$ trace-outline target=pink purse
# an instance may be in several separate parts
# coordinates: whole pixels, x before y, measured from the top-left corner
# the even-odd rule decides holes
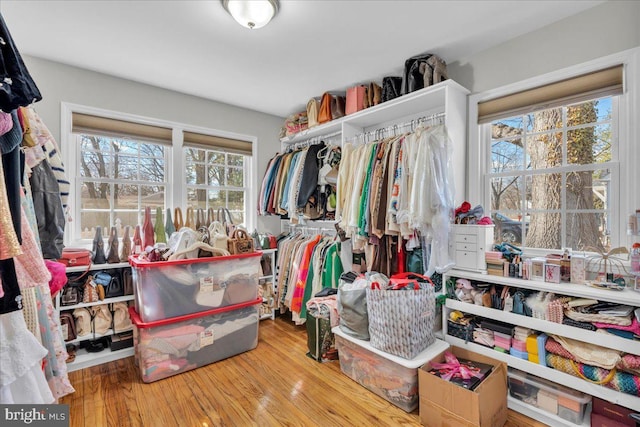
[[[362,85],[358,85],[353,87],[348,88],[346,92],[346,102],[345,111],[346,115],[354,113],[364,109],[364,102],[366,90],[366,86]]]

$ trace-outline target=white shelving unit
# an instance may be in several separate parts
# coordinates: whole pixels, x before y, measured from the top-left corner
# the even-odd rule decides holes
[[[531,418],[544,423],[550,426],[565,427],[591,427],[590,417],[588,415],[590,412],[590,408],[588,408],[581,424],[576,424],[551,413],[541,411],[537,408],[512,397],[508,395],[507,402],[508,408],[523,414]]]
[[[271,255],[271,268],[272,274],[263,276],[262,275],[259,279],[260,282],[265,281],[271,281],[272,285],[273,285],[274,293],[277,292],[276,273],[276,255],[277,249],[262,249],[263,255]],[[275,320],[275,306],[269,314],[263,314],[260,318],[260,320],[267,319]],[[267,299],[263,297],[263,303],[268,303]]]
[[[454,300],[448,299],[443,308],[443,318],[447,320],[449,311],[456,310],[548,333],[562,336],[634,354],[640,355],[640,342],[612,335],[604,334],[495,309]],[[532,374],[640,412],[640,398],[626,393],[619,392],[601,385],[591,383],[575,376],[494,350],[473,342],[468,342],[447,334],[447,322],[443,322],[443,332],[446,341],[453,345],[466,348],[470,350],[505,362],[512,367]],[[463,278],[484,283],[498,284],[519,288],[551,292],[562,295],[592,298],[602,301],[608,301],[627,305],[640,306],[640,294],[631,290],[617,291],[594,288],[584,285],[564,283],[556,284],[545,282],[487,275],[459,270],[450,270],[443,278],[444,283],[450,277]],[[551,425],[576,426],[539,409],[510,398],[509,407],[530,417],[546,422]]]
[[[114,351],[106,348],[100,352],[94,353],[90,353],[83,349],[77,349],[75,361],[67,363],[67,368],[69,372],[85,368],[131,356],[135,353],[132,347]],[[76,309],[121,302],[128,302],[134,300],[134,295],[128,295],[103,299],[105,300],[88,303],[81,303],[67,306],[61,305],[61,292],[58,292],[55,299],[55,308],[59,313],[63,311],[72,311]],[[66,272],[71,273],[90,271],[96,271],[116,269],[129,268],[129,263],[125,262],[123,263],[101,264],[93,264],[90,266],[85,266],[67,267]],[[83,341],[96,339],[132,330],[132,328],[114,331],[110,328],[105,334],[89,334],[77,337],[73,340],[65,341],[65,344],[78,344]]]

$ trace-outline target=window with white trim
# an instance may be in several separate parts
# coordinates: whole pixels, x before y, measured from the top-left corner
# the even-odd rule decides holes
[[[481,126],[488,149],[486,183],[489,189],[489,209],[495,224],[495,243],[504,241],[528,248],[559,249],[566,247],[582,251],[598,251],[611,249],[611,228],[613,219],[619,217],[617,198],[620,182],[617,143],[617,96],[608,96],[502,118]]]
[[[228,208],[233,216],[234,223],[249,228],[253,226],[249,213],[255,204],[249,196],[252,165],[252,142],[228,137],[217,136],[214,130],[198,129],[198,133],[189,131],[181,124],[138,117],[63,103],[63,116],[69,121],[71,132],[66,140],[72,148],[63,152],[69,175],[73,178],[71,222],[67,228],[66,245],[82,245],[94,238],[96,226],[103,227],[103,237],[107,238],[111,227],[115,226],[121,239],[126,226],[143,225],[145,207],[151,207],[152,223],[156,222],[156,208],[166,209],[180,206],[185,211],[187,207],[204,208]]]

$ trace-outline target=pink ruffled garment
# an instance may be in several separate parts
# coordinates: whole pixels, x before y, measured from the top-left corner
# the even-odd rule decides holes
[[[65,265],[59,262],[48,260],[44,260],[45,264],[51,275],[51,280],[49,281],[49,285],[52,296],[55,297],[58,292],[64,287],[68,280],[66,273],[66,269]]]

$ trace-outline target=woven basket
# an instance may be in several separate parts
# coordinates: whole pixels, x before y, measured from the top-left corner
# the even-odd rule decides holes
[[[432,285],[419,289],[392,290],[366,289],[367,308],[369,315],[369,327],[370,343],[373,347],[394,355],[408,359],[412,359],[435,341],[434,325],[436,308],[435,301],[435,295]]]

